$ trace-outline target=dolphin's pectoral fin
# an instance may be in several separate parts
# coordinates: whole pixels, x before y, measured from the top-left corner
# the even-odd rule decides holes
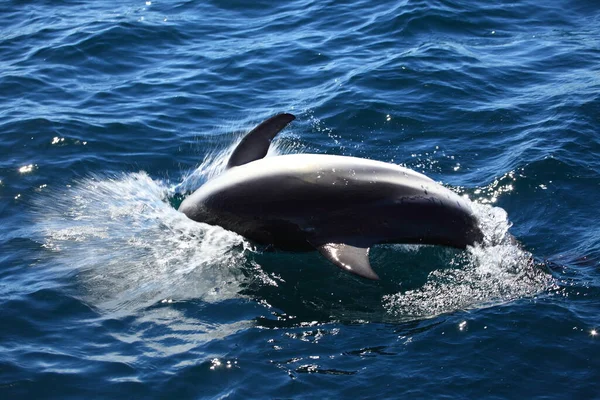
[[[364,247],[354,246],[342,243],[327,243],[317,247],[320,253],[337,266],[344,270],[365,278],[373,280],[379,280],[378,276],[371,268],[368,257],[369,249],[368,247]]]
[[[235,167],[263,158],[267,153],[272,139],[296,117],[293,114],[283,113],[274,116],[264,121],[247,134],[238,145],[233,152],[227,164],[227,168]]]

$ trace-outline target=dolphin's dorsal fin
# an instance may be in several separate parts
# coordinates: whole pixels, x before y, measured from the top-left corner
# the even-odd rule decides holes
[[[373,280],[379,280],[379,277],[371,268],[368,257],[369,249],[368,247],[359,247],[341,243],[327,243],[317,247],[320,253],[337,266],[344,270],[365,278]]]
[[[296,117],[288,113],[283,113],[274,116],[264,121],[247,134],[236,147],[228,161],[227,168],[235,167],[263,158],[267,153],[272,139]]]

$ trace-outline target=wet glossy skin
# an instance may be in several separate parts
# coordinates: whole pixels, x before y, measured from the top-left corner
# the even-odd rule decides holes
[[[411,243],[438,244],[461,248],[481,240],[482,236],[467,201],[423,175],[411,170],[391,164],[359,158],[327,155],[299,154],[266,158],[233,168],[202,186],[182,203],[179,209],[193,220],[221,226],[262,244],[270,244],[285,250],[309,250],[324,243],[339,242],[364,246],[380,243]]]

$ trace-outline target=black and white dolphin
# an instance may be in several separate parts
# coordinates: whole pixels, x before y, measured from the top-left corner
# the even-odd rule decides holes
[[[179,210],[195,221],[221,226],[260,244],[271,245],[283,250],[296,251],[317,250],[338,267],[368,279],[378,279],[368,260],[369,247],[383,243],[430,244],[463,248],[481,241],[483,236],[468,201],[422,174],[393,164],[353,157],[312,154],[299,154],[265,157],[272,139],[296,117],[290,114],[279,114],[263,122],[244,137],[231,156],[224,173],[206,183],[181,203]]]

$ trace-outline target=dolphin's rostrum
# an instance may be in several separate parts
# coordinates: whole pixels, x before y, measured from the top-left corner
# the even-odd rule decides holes
[[[316,249],[338,267],[368,279],[379,279],[369,264],[368,253],[372,245],[383,243],[429,244],[463,248],[481,241],[483,237],[468,201],[422,174],[393,164],[353,157],[311,154],[282,155],[265,158],[272,139],[296,117],[283,113],[264,121],[244,137],[233,153],[223,174],[207,182],[182,202],[179,210],[193,220],[219,226],[238,233],[259,244],[272,245],[282,250],[301,251]]]

